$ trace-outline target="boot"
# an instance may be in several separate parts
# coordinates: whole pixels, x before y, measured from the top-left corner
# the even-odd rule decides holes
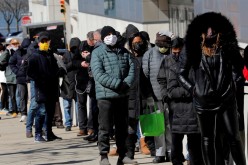
[[[126,142],[127,154],[126,154],[128,158],[133,159],[134,159],[135,149],[135,144],[137,140],[137,136],[134,134],[129,134],[127,137]]]
[[[120,157],[118,158],[117,165],[121,165],[128,164],[137,165],[138,163],[138,162],[131,159],[126,156],[124,158]]]
[[[150,150],[148,148],[147,144],[145,142],[145,138],[140,138],[140,147],[141,153],[145,155],[149,155],[150,154]]]

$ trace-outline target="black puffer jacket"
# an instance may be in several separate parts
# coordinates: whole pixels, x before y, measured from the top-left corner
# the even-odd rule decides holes
[[[185,88],[181,86],[178,80],[178,72],[179,64],[180,64],[178,59],[175,55],[171,55],[165,60],[164,60],[160,68],[161,71],[159,72],[158,77],[158,81],[159,83],[163,82],[167,82],[161,84],[162,88],[167,88],[167,101],[169,108],[169,115],[171,130],[172,133],[181,133],[186,134],[195,133],[199,133],[197,118],[193,105],[193,99],[191,95]],[[191,79],[193,77],[192,73],[193,73],[191,69],[190,75]]]
[[[192,22],[189,26],[186,36],[186,53],[182,57],[181,61],[179,77],[180,81],[184,87],[192,92],[193,94],[196,110],[201,111],[210,111],[223,109],[227,106],[232,105],[236,105],[235,96],[235,81],[240,81],[242,78],[243,61],[241,56],[239,50],[236,37],[236,34],[232,25],[227,18],[218,13],[210,12],[197,16]],[[216,50],[216,54],[210,57],[210,56],[203,55],[201,48],[201,39],[199,36],[204,32],[206,32],[209,27],[213,28],[217,34],[221,34],[220,36],[220,40],[218,49]],[[194,87],[188,78],[188,74],[191,67],[193,67],[195,74],[195,84]],[[237,76],[234,78],[232,77],[233,73]]]

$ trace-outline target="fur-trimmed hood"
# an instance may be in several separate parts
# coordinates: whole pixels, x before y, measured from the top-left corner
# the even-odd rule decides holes
[[[214,29],[216,33],[220,33],[220,40],[219,44],[224,52],[227,52],[227,55],[232,52],[237,52],[235,51],[239,50],[238,43],[236,38],[236,34],[234,30],[234,28],[231,22],[224,16],[219,13],[211,12],[209,12],[196,16],[188,27],[186,34],[185,41],[186,53],[188,57],[192,60],[195,65],[199,64],[201,57],[201,44],[202,40],[201,35],[206,32],[209,27],[213,27],[211,28]]]

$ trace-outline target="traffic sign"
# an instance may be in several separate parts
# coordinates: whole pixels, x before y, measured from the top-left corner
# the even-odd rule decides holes
[[[31,23],[31,18],[28,16],[23,16],[21,20],[22,25],[28,24]]]

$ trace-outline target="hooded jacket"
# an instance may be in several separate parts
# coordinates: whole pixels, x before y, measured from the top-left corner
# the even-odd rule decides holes
[[[74,52],[68,51],[63,55],[63,60],[65,64],[67,70],[67,74],[65,76],[64,74],[63,81],[61,87],[61,97],[69,99],[74,99],[76,95],[75,94],[75,77],[77,68],[73,65],[73,61],[72,60],[76,57],[74,56],[79,56],[79,46],[81,42],[79,39],[80,38],[75,37],[70,40],[70,50],[75,49],[75,51]]]
[[[241,55],[240,55],[236,37],[236,34],[232,25],[228,19],[220,14],[218,13],[210,12],[198,16],[193,20],[189,26],[187,31],[185,45],[186,43],[186,53],[181,56],[181,62],[179,75],[179,79],[183,86],[190,91],[193,95],[196,110],[201,111],[210,111],[223,109],[227,106],[236,106],[235,91],[235,81],[241,80],[242,75],[243,63]],[[203,54],[201,48],[201,35],[206,32],[209,27],[215,30],[216,34],[220,34],[220,40],[219,45],[216,51],[216,54],[211,57],[209,57]],[[193,68],[195,73],[195,82],[191,82],[188,78],[188,74],[191,68]],[[236,77],[232,78],[234,74]]]

